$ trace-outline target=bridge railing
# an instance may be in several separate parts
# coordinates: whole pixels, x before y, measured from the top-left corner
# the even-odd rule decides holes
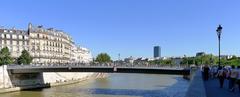
[[[176,66],[172,66],[156,65],[140,64],[135,65],[131,64],[116,64],[110,63],[102,64],[100,63],[96,64],[82,63],[80,64],[37,64],[21,65],[15,65],[17,64],[8,65],[8,68],[11,68],[9,69],[13,68],[17,69],[18,68],[47,68],[60,67],[58,68],[63,67],[113,67],[111,68],[115,67],[130,68],[160,68],[169,69],[167,68],[172,69],[172,68],[177,69],[185,69],[182,67]]]

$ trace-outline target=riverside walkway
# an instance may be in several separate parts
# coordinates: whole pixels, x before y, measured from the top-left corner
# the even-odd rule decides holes
[[[228,89],[228,80],[225,80],[224,87],[225,88],[221,88],[219,87],[219,83],[218,79],[209,79],[208,81],[204,81],[206,92],[207,97],[240,97],[240,93],[238,89],[235,90],[235,92],[230,92]]]

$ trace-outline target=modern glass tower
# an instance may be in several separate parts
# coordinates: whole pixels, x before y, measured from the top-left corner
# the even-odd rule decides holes
[[[161,53],[161,49],[160,46],[154,46],[154,53],[153,51],[154,55],[153,57],[156,58],[160,58],[161,56],[160,57]]]

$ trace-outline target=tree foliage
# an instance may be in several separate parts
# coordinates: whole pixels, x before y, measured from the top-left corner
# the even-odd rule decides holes
[[[193,57],[189,57],[185,56],[182,58],[181,59],[181,63],[180,61],[181,66],[189,66],[194,64],[195,65],[199,65],[197,66],[206,64],[209,65],[218,65],[219,60],[218,56],[214,56],[213,54],[206,54],[204,55]],[[221,65],[231,65],[240,66],[240,57],[238,57],[234,55],[233,54],[232,58],[223,57],[222,56],[220,61]],[[169,58],[171,59],[166,59],[162,60],[158,59],[159,60],[153,60],[149,61],[149,64],[160,65],[176,65],[175,61],[174,63],[174,58]]]
[[[19,56],[18,60],[17,58],[17,63],[20,64],[30,64],[31,63],[33,58],[31,57],[28,51],[24,50],[23,49],[21,56]]]
[[[111,57],[106,53],[101,53],[97,55],[96,60],[96,61],[100,63],[104,63],[111,62]]]
[[[198,65],[204,64],[213,65],[217,65],[219,61],[218,56],[215,56],[211,54],[207,54],[205,55],[193,57],[186,57],[182,58],[182,60],[181,64],[184,65],[189,65],[193,64]],[[220,62],[222,66],[223,65],[240,65],[240,58],[239,58],[235,56],[233,56],[233,57],[229,59],[225,58],[221,58]]]
[[[173,63],[174,62],[170,59],[165,59],[167,60],[161,60],[161,64],[168,65],[172,65]]]
[[[13,58],[12,58],[10,53],[8,47],[5,47],[1,49],[0,54],[0,65],[8,65],[13,63]]]

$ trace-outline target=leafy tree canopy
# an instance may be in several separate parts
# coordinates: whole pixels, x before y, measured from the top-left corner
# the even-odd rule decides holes
[[[97,55],[96,60],[96,61],[100,63],[104,63],[111,62],[111,57],[106,53],[101,53]]]
[[[18,60],[17,58],[17,63],[20,64],[30,64],[31,63],[33,58],[31,57],[28,51],[24,50],[23,49],[21,56],[19,56]]]
[[[8,65],[13,63],[13,58],[12,58],[10,53],[8,47],[5,47],[1,49],[0,54],[0,65]]]

